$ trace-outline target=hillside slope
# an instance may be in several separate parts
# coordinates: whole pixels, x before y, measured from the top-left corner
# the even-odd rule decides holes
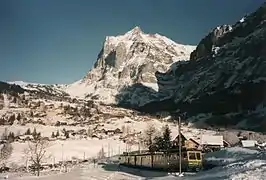
[[[175,63],[169,71],[165,73],[157,72],[156,75],[159,87],[159,93],[165,100],[158,100],[147,104],[141,107],[140,110],[149,112],[164,111],[169,111],[179,114],[183,114],[185,118],[199,124],[218,125],[225,127],[236,127],[247,128],[255,130],[264,131],[266,127],[265,114],[266,94],[266,70],[266,4],[264,3],[257,11],[242,19],[233,26],[225,25],[216,28],[199,43],[195,51],[191,53],[190,61]]]

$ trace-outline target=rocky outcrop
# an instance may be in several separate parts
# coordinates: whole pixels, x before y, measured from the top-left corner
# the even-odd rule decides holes
[[[238,38],[243,38],[254,32],[259,25],[260,27],[262,23],[264,23],[266,17],[265,16],[265,5],[264,3],[257,11],[253,13],[248,16],[244,17],[238,22],[234,25],[233,26],[227,25],[223,25],[216,28],[213,31],[200,41],[195,51],[192,52],[190,58],[192,60],[198,60],[202,58],[205,58],[216,53],[217,49],[223,46],[228,43],[229,43]]]
[[[7,82],[1,82],[0,80],[0,93],[10,92],[11,94],[11,92],[14,93],[22,93],[26,90],[22,88],[19,86],[20,85],[5,83]]]
[[[232,30],[232,26],[228,25],[223,25],[221,26],[216,28],[209,34],[203,39],[201,40],[196,49],[196,50],[193,51],[190,56],[190,60],[198,60],[202,58],[205,58],[209,56],[214,55],[212,54],[217,52],[214,50],[218,49],[216,48],[222,46],[222,43],[220,43],[224,41],[220,40],[228,33]]]
[[[264,131],[266,122],[264,117],[266,114],[266,73],[264,70],[266,66],[266,6],[265,4],[255,12],[244,18],[232,26],[224,26],[217,28],[200,42],[196,49],[191,55],[191,60],[186,62],[178,62],[172,65],[171,69],[165,73],[155,73],[159,83],[159,93],[163,99],[147,104],[141,108],[141,110],[151,112],[166,110],[171,111],[175,114],[183,114],[185,118],[194,122],[203,122],[209,125],[248,128],[255,130]],[[212,51],[214,47],[218,48],[216,52]]]

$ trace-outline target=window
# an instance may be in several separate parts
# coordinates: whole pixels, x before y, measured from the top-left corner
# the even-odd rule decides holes
[[[192,160],[196,160],[196,156],[195,153],[189,153],[189,159]]]
[[[197,159],[197,160],[201,160],[201,154],[200,153],[196,153]]]

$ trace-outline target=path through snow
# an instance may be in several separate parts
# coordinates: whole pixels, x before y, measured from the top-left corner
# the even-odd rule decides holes
[[[114,169],[112,171],[108,171],[104,169],[100,165],[95,167],[94,166],[93,164],[86,164],[88,165],[84,165],[81,167],[74,169],[68,173],[51,175],[47,176],[42,176],[38,178],[36,177],[20,177],[8,178],[11,180],[26,180],[24,179],[31,180],[37,179],[40,180],[56,180],[60,179],[67,180],[140,180],[144,179],[138,176],[137,176],[122,172],[120,172],[117,165],[114,165]]]

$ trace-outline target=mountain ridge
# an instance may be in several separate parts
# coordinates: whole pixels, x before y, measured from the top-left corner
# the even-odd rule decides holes
[[[196,49],[191,55],[190,60],[183,63],[177,62],[172,69],[165,73],[156,73],[159,84],[159,92],[166,100],[158,100],[140,107],[140,110],[147,112],[170,111],[174,114],[182,115],[185,119],[201,126],[217,126],[241,128],[248,128],[253,130],[264,131],[266,122],[265,116],[266,112],[265,104],[266,90],[266,75],[264,70],[266,67],[266,35],[266,2],[257,10],[231,26],[222,26],[222,28],[216,28],[200,41]]]

